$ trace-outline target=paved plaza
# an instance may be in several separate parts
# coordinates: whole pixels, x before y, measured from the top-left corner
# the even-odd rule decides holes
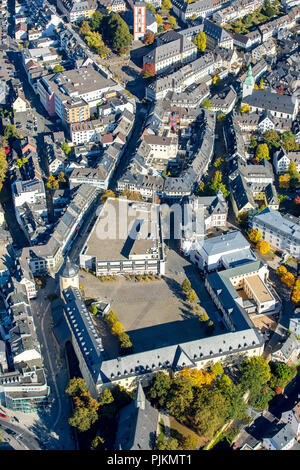
[[[167,272],[163,279],[152,281],[138,281],[126,279],[122,276],[118,277],[115,281],[102,282],[93,275],[80,271],[80,283],[84,288],[85,298],[97,298],[104,301],[108,301],[111,305],[111,309],[117,314],[126,331],[129,335],[134,346],[134,351],[137,352],[178,343],[195,340],[206,336],[206,327],[198,320],[181,289],[181,283],[187,277],[189,278],[193,289],[197,292],[199,304],[205,309],[215,325],[215,334],[224,332],[219,323],[220,318],[215,314],[216,308],[209,296],[195,266],[175,252],[170,250],[168,254]],[[103,339],[104,346],[109,355],[113,355],[117,353],[113,338],[109,341],[107,329],[101,320],[97,318],[98,328]]]

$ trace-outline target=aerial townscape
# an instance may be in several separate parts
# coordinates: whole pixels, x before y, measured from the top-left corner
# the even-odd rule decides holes
[[[283,450],[300,450],[300,0],[46,0],[0,0],[0,446],[0,450],[111,451],[121,457],[124,451],[198,451]]]

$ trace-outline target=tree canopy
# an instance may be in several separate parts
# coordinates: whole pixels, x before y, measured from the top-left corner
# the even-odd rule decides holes
[[[198,51],[203,52],[206,50],[206,36],[204,32],[202,31],[200,31],[197,35],[193,42],[196,46],[198,50]]]
[[[258,229],[251,229],[248,233],[249,240],[255,243],[259,242],[261,240],[262,236]]]
[[[156,74],[156,72],[154,64],[150,62],[149,62],[145,64],[144,65],[141,72],[142,76],[146,79],[154,77]]]
[[[127,50],[131,43],[133,38],[129,31],[129,28],[127,24],[121,17],[118,13],[113,13],[109,15],[108,20],[104,23],[103,28],[104,33],[105,31],[105,36],[111,45],[112,49],[116,51],[116,52],[120,54],[124,54]]]
[[[255,357],[250,358],[246,358],[242,363],[241,370],[241,384],[244,391],[250,390],[250,393],[260,392],[263,386],[267,384],[271,377],[270,368],[269,364],[261,357]]]
[[[267,144],[265,143],[263,144],[259,144],[256,149],[255,158],[255,160],[259,162],[263,159],[269,160],[270,158],[269,153],[269,149]]]
[[[162,408],[165,404],[165,402],[169,392],[171,386],[171,382],[172,382],[169,376],[163,372],[158,372],[152,381],[151,387],[149,393],[150,399],[156,401]]]

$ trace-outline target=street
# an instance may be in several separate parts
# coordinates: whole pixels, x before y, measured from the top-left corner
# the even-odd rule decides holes
[[[1,419],[0,420],[0,429],[3,434],[4,438],[6,433],[6,438],[12,440],[11,445],[17,444],[18,450],[41,450],[42,448],[40,443],[38,439],[30,432],[26,430],[22,427],[17,426]]]
[[[65,389],[67,385],[69,378],[67,365],[64,358],[60,357],[55,344],[52,331],[52,325],[51,304],[47,297],[51,294],[59,293],[59,287],[58,282],[54,279],[48,276],[46,286],[38,291],[37,298],[31,301],[31,305],[36,327],[38,338],[42,348],[42,352],[45,368],[47,375],[47,382],[50,387],[53,402],[50,406],[49,412],[40,417],[43,424],[47,430],[48,437],[53,433],[58,436],[52,438],[52,445],[56,448],[74,449],[74,444],[71,437],[70,428],[68,421],[70,414],[70,405],[69,398],[65,393]]]

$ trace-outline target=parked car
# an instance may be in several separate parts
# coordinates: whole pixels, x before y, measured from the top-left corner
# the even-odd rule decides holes
[[[0,418],[6,419],[7,417],[8,416],[2,413],[0,413]]]

